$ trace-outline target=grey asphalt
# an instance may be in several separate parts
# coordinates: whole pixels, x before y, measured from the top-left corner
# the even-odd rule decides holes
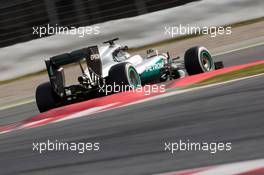
[[[263,60],[264,58],[264,45],[259,45],[261,46],[258,46],[241,50],[233,52],[220,55],[215,57],[216,59],[216,60],[220,61],[220,60],[224,61],[224,65],[227,66],[232,66],[240,64],[244,64],[255,61],[259,60]]]
[[[51,124],[28,130],[22,130],[0,135],[0,174],[125,174],[152,174],[224,163],[246,160],[264,158],[264,117],[264,76],[258,77],[181,94],[105,112],[63,122]],[[100,151],[81,154],[74,152],[45,152],[41,154],[32,150],[32,142],[45,142],[49,139],[53,141],[57,140],[65,142],[100,142]],[[195,142],[232,142],[232,151],[220,151],[214,154],[204,151],[182,151],[172,154],[164,150],[164,142],[178,142],[179,140]],[[226,60],[231,54],[224,55],[216,59],[223,59],[227,65],[237,64],[250,61],[243,59],[248,57],[251,49],[242,54],[241,52],[233,53],[232,60]],[[264,46],[253,48],[251,52],[255,54],[253,59],[264,58],[262,51]],[[30,114],[30,110],[36,113],[33,103],[23,107],[25,115]],[[19,111],[13,110],[14,114],[19,115]]]
[[[21,105],[14,107],[13,107],[3,110],[0,111],[0,126],[6,124],[12,123],[14,122],[21,121],[21,120],[29,118],[31,116],[38,114],[39,112],[38,110],[35,102],[30,102],[32,103],[29,103]]]

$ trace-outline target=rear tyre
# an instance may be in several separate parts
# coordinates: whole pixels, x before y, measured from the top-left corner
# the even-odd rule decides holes
[[[139,75],[136,70],[131,63],[124,62],[113,66],[109,71],[109,84],[112,85],[112,88],[115,89],[115,93],[117,91],[122,91],[128,88],[136,88],[141,86],[141,80]]]
[[[59,101],[59,96],[57,96],[53,90],[51,85],[49,81],[38,86],[36,90],[36,94],[35,94],[37,106],[40,112],[44,112],[49,110],[53,108],[55,108]]]
[[[201,73],[208,72],[215,70],[215,66],[214,61],[210,53],[205,47],[198,46],[188,49],[185,53],[184,58],[184,62],[186,70],[189,75],[193,75]]]

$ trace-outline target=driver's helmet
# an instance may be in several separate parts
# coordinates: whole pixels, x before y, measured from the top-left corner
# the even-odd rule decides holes
[[[113,55],[115,59],[115,60],[119,62],[124,61],[130,57],[130,54],[128,52],[124,51],[121,49],[117,49],[113,54]]]
[[[158,54],[158,50],[153,48],[151,48],[146,51],[147,53],[147,58],[154,57],[152,56],[157,56]]]

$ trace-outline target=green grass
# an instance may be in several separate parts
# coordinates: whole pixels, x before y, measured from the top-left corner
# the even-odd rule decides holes
[[[253,66],[238,70],[223,74],[207,79],[196,84],[193,85],[195,86],[202,86],[210,84],[218,83],[227,81],[240,78],[246,77],[259,74],[264,73],[264,64],[261,64]]]

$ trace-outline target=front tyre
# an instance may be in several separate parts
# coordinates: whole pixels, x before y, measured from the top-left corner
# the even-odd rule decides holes
[[[198,46],[188,49],[185,53],[184,58],[184,62],[186,70],[189,75],[193,75],[201,73],[208,72],[215,70],[215,64],[213,59],[210,53],[205,47]]]
[[[50,82],[46,82],[46,83],[41,84],[37,87],[35,96],[36,100],[37,106],[40,112],[44,112],[56,107],[59,101],[59,96],[57,96],[53,90],[51,85]]]

